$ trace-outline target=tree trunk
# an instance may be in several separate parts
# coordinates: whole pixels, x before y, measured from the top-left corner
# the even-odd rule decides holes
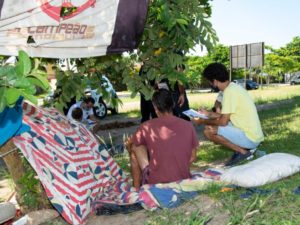
[[[25,169],[22,162],[21,158],[18,152],[18,150],[17,150],[10,153],[3,157],[3,159],[13,180],[17,194],[19,194],[21,189],[21,185],[17,183],[19,182],[18,181],[25,173]],[[10,151],[15,148],[16,148],[11,138],[10,140],[5,143],[0,149],[0,154],[4,154]]]
[[[3,159],[7,167],[10,174],[15,185],[16,197],[17,201],[19,204],[23,213],[26,213],[30,211],[39,209],[52,208],[52,207],[40,182],[34,187],[35,191],[33,192],[37,195],[36,198],[36,203],[34,206],[29,204],[23,197],[22,195],[24,192],[24,186],[19,182],[21,178],[25,176],[26,170],[18,149],[12,152],[4,156]],[[16,147],[11,139],[4,144],[4,145],[0,147],[0,154],[2,155],[16,148]]]

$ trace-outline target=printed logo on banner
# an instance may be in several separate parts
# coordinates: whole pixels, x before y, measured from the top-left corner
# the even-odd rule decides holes
[[[57,21],[59,21],[62,19],[68,19],[73,17],[79,14],[83,11],[91,7],[94,7],[96,0],[63,0],[61,5],[53,5],[51,4],[51,0],[35,0],[41,4],[41,8],[43,11],[45,13],[52,18]],[[72,13],[67,16],[61,18],[61,11],[62,7],[70,8],[75,7],[76,7],[76,10]],[[0,4],[1,2],[1,0],[0,0]]]

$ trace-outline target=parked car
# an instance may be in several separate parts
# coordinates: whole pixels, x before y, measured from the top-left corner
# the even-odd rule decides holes
[[[292,77],[290,83],[291,85],[300,84],[300,75],[296,75]]]
[[[246,82],[246,88],[247,90],[251,90],[258,89],[259,85],[255,82],[251,80],[247,79]],[[233,82],[242,86],[243,87],[245,87],[245,80],[243,79],[236,79],[238,80],[233,80]]]
[[[92,90],[89,88],[85,91],[86,95],[90,95],[95,101],[94,108],[93,107],[94,115],[100,119],[102,119],[106,117],[108,109],[109,110],[110,110],[112,114],[117,114],[118,112],[118,108],[109,103],[105,102],[103,99],[102,93],[101,95],[99,92],[98,94],[96,89],[94,90]],[[110,95],[111,99],[117,99],[118,97],[116,92],[113,87],[113,86],[109,80],[106,76],[102,75],[102,84],[101,84]]]

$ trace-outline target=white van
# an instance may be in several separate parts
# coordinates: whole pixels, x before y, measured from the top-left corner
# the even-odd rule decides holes
[[[291,79],[290,83],[291,85],[300,84],[300,73],[298,73],[294,75]]]

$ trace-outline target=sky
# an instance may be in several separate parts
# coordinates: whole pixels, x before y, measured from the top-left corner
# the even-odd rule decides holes
[[[209,21],[212,22],[213,27],[216,31],[219,38],[219,43],[227,46],[261,42],[265,42],[265,45],[269,45],[275,48],[279,48],[284,46],[291,41],[292,41],[293,37],[300,36],[300,0],[214,0],[211,2],[212,8],[212,15]],[[197,46],[196,55],[202,55],[206,52],[201,52],[200,48]]]

